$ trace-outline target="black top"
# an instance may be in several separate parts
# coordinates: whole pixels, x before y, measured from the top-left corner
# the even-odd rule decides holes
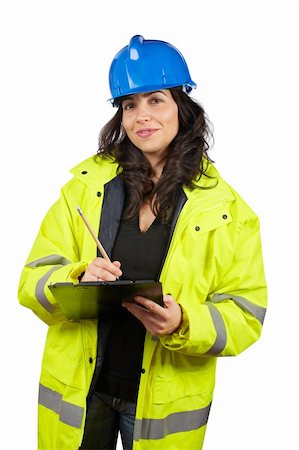
[[[136,401],[141,370],[145,331],[144,325],[123,307],[118,316],[114,318],[111,325],[108,343],[103,365],[97,384],[96,390],[109,394],[115,397],[131,401]],[[150,227],[145,233],[140,231],[138,218],[130,221],[121,221],[111,257],[113,261],[117,260],[121,262],[122,279],[141,280],[158,280],[166,250],[169,236],[169,228],[164,225],[156,218]]]

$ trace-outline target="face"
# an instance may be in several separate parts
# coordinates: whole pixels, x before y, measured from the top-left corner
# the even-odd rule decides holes
[[[177,134],[179,129],[178,108],[169,90],[161,90],[147,93],[134,94],[125,98],[122,104],[122,125],[129,139],[137,148],[141,150],[153,166],[166,156],[169,150],[169,145]]]

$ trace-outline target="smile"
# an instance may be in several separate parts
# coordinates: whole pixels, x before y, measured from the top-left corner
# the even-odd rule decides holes
[[[137,136],[143,138],[147,138],[153,135],[157,130],[155,129],[141,129],[136,131]]]

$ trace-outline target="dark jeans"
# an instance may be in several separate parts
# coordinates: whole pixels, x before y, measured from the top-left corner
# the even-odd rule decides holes
[[[123,448],[125,450],[132,450],[134,425],[136,409],[136,404],[134,403],[119,399],[109,395],[97,392],[93,392],[87,411],[83,441],[80,449],[89,450],[115,450],[117,442],[118,432],[120,432]]]

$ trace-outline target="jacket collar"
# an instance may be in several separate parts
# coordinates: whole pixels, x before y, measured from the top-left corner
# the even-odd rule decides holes
[[[70,171],[73,175],[92,188],[98,188],[104,185],[115,177],[119,171],[119,166],[114,160],[110,159],[101,159],[98,155],[94,155],[75,166]]]
[[[209,164],[206,171],[208,177],[204,176],[195,184],[203,189],[199,189],[190,190],[184,187],[184,191],[190,205],[200,205],[201,208],[208,208],[220,203],[232,201],[236,198],[235,197],[231,188],[222,178],[215,166],[213,164]],[[87,159],[71,169],[71,173],[77,177],[83,182],[89,185],[90,187],[99,189],[116,177],[121,170],[116,162],[111,159],[101,159],[97,154]]]

